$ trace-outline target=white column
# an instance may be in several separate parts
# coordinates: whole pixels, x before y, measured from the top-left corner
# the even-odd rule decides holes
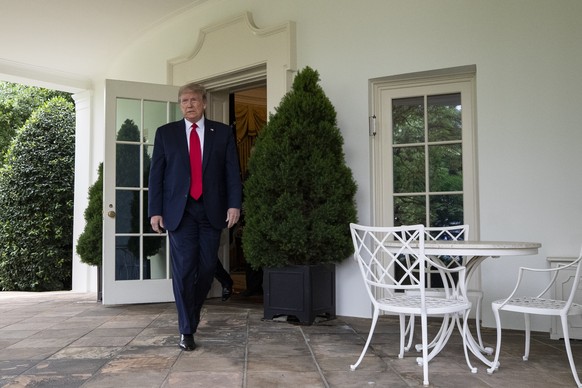
[[[85,226],[84,212],[88,204],[88,192],[89,186],[95,182],[98,176],[97,172],[98,164],[94,165],[93,157],[91,129],[92,116],[91,112],[93,91],[84,91],[73,95],[76,111],[75,173],[74,214],[73,237],[72,290],[80,292],[97,292],[97,268],[81,262],[79,257],[76,252],[76,247],[77,241]]]

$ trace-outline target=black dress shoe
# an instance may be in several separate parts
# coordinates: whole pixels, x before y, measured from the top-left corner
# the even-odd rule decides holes
[[[223,287],[222,290],[222,301],[224,301],[228,300],[231,296],[233,291],[232,286],[230,287]]]
[[[189,351],[193,351],[195,348],[195,344],[194,339],[192,334],[182,334],[181,337],[180,341],[179,346],[182,350]]]

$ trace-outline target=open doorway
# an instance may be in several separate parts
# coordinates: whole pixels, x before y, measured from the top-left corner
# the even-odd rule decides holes
[[[259,86],[233,91],[229,96],[229,114],[230,124],[235,132],[243,185],[248,175],[248,162],[258,134],[267,122],[267,86]],[[240,222],[231,230],[230,273],[234,283],[234,294],[244,299],[257,300],[262,300],[262,272],[252,270],[246,261],[242,247],[242,235],[244,231],[244,210]]]

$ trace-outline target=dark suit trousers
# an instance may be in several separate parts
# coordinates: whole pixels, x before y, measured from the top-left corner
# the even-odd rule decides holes
[[[217,259],[217,265],[215,274],[215,278],[220,282],[223,288],[231,288],[233,285],[233,280],[230,275],[224,268],[218,257]]]
[[[212,227],[205,213],[203,202],[189,199],[186,208],[184,215],[177,229],[169,233],[172,265],[172,275],[174,296],[178,314],[180,334],[195,334],[200,320],[200,313],[204,302],[211,287],[216,269],[217,256],[220,240],[221,230]]]

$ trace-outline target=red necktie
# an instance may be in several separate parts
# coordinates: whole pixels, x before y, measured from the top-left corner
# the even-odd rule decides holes
[[[200,139],[196,131],[197,125],[193,123],[192,128],[190,135],[190,160],[191,176],[190,195],[195,199],[199,199],[202,194],[202,163],[201,150]]]

